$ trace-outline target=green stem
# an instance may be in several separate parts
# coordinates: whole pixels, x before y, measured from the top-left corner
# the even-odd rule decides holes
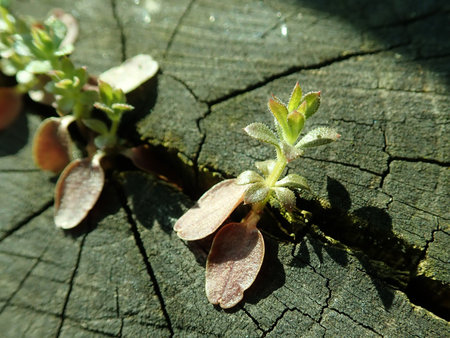
[[[112,122],[111,127],[109,132],[111,136],[112,135],[116,136],[120,120],[112,120]]]
[[[275,165],[272,171],[268,176],[265,181],[268,187],[273,187],[280,178],[288,162],[285,157],[281,150],[277,148],[277,160]],[[248,226],[252,227],[256,227],[256,224],[259,219],[262,212],[270,198],[270,193],[264,200],[258,203],[253,204],[252,209],[246,217],[243,222],[247,222]]]
[[[277,148],[277,160],[273,170],[266,179],[265,181],[266,181],[267,186],[272,187],[274,186],[281,176],[287,164],[287,161],[284,155],[281,150]]]

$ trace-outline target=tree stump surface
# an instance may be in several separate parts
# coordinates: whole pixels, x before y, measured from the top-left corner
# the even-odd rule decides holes
[[[122,132],[132,142],[148,143],[159,163],[160,174],[172,183],[138,170],[113,171],[96,207],[80,227],[69,232],[56,229],[53,222],[53,191],[57,177],[36,169],[31,158],[32,138],[42,116],[41,106],[27,105],[21,117],[9,129],[0,132],[0,330],[3,337],[80,337],[101,336],[128,337],[207,336],[256,337],[389,336],[450,337],[449,193],[450,189],[449,75],[450,65],[449,25],[450,8],[446,1],[383,1],[379,2],[287,0],[212,1],[208,0],[14,1],[11,9],[17,14],[44,18],[48,11],[57,6],[73,14],[80,22],[80,33],[72,60],[96,75],[136,54],[149,53],[160,63],[160,69],[153,88],[139,91],[132,99],[138,109],[126,116]],[[298,196],[298,208],[312,212],[311,224],[307,228],[288,223],[273,209],[261,223],[266,245],[266,255],[260,275],[236,308],[224,311],[208,303],[204,290],[205,244],[182,242],[172,230],[174,223],[211,184],[254,167],[254,162],[274,157],[270,148],[247,137],[242,129],[251,122],[273,123],[266,107],[271,93],[286,101],[297,80],[305,91],[321,90],[322,102],[318,113],[309,120],[307,130],[323,125],[336,128],[342,136],[338,142],[308,152],[287,169],[308,178],[313,194]],[[286,227],[291,236],[280,231],[277,222]]]

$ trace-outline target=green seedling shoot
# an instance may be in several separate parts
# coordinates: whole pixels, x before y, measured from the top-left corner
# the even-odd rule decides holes
[[[223,308],[231,308],[242,300],[244,292],[254,282],[263,261],[265,250],[263,236],[256,226],[268,202],[276,207],[281,207],[288,211],[297,205],[295,191],[310,190],[305,178],[296,174],[283,175],[288,163],[300,157],[307,148],[323,145],[337,140],[341,136],[329,127],[320,127],[299,138],[306,121],[317,112],[320,104],[320,92],[311,92],[303,95],[301,87],[296,83],[287,106],[275,97],[269,99],[268,107],[274,118],[275,132],[264,124],[256,122],[249,125],[243,130],[250,136],[274,147],[276,158],[254,163],[259,172],[249,170],[245,171],[236,178],[223,181],[215,185],[200,198],[197,204],[185,213],[175,224],[174,229],[180,238],[190,241],[204,238],[216,232],[206,263],[206,292],[208,300],[214,304],[218,304]],[[223,223],[241,202],[251,205],[251,209],[240,223],[229,223],[222,227]]]
[[[108,83],[88,74],[86,67],[76,67],[69,57],[78,32],[78,25],[73,17],[59,10],[43,22],[15,17],[7,8],[8,1],[0,1],[0,68],[4,75],[15,77],[16,83],[15,87],[0,88],[0,103],[3,103],[0,112],[0,128],[5,128],[12,123],[20,110],[20,93],[28,93],[31,99],[54,107],[58,116],[45,119],[38,128],[33,141],[33,155],[36,165],[43,170],[61,173],[55,189],[55,224],[65,230],[77,226],[94,206],[103,188],[105,177],[102,161],[104,157],[124,152],[125,141],[119,138],[118,131],[120,122],[124,113],[135,108],[127,103],[125,94],[121,88],[120,81],[126,80],[114,74],[129,74],[140,73],[139,79],[135,80],[126,79],[127,88],[134,89],[154,76],[157,71],[157,63],[148,55],[140,55],[127,61],[112,72],[105,72],[105,76],[112,82]],[[147,67],[152,71],[141,71]]]

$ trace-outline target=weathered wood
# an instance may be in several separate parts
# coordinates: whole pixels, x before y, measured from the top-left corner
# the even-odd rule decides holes
[[[31,140],[40,118],[25,113],[10,129],[0,132],[0,330],[4,336],[251,336],[450,336],[450,327],[445,318],[449,294],[449,195],[448,158],[449,150],[449,77],[448,6],[445,1],[415,2],[304,1],[242,1],[174,0],[169,2],[131,1],[14,1],[13,8],[17,13],[43,17],[54,6],[65,8],[80,21],[81,32],[73,59],[96,75],[135,54],[150,53],[162,66],[155,87],[142,94],[139,110],[123,120],[127,123],[136,122],[140,140],[150,144],[163,176],[174,178],[190,195],[199,195],[218,177],[234,176],[253,167],[254,161],[274,156],[270,148],[247,137],[242,129],[251,122],[273,123],[265,105],[272,92],[286,101],[295,82],[299,80],[304,90],[322,90],[322,106],[306,128],[329,124],[343,134],[338,143],[308,152],[288,169],[307,177],[315,196],[300,195],[298,207],[313,212],[312,227],[293,230],[297,237],[286,242],[274,239],[282,237],[272,219],[263,224],[267,255],[257,282],[245,294],[243,304],[228,312],[208,304],[204,291],[205,251],[198,243],[186,244],[171,230],[177,218],[194,203],[181,192],[147,174],[133,172],[113,174],[94,211],[79,231],[65,232],[54,228],[52,201],[54,182],[52,176],[36,171],[31,159]],[[134,142],[135,134],[123,132]]]

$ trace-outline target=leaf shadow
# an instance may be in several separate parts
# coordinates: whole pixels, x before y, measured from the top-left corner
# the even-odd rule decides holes
[[[364,249],[368,248],[367,254],[375,260],[370,259],[364,254],[358,251],[353,251],[354,255],[358,260],[370,277],[386,310],[392,306],[394,295],[393,289],[386,287],[380,280],[379,274],[380,266],[374,263],[385,258],[381,256],[376,256],[376,252],[382,250],[384,246],[389,246],[388,239],[396,237],[392,231],[392,223],[391,218],[385,210],[371,206],[360,208],[352,212],[350,210],[352,204],[350,195],[344,185],[337,180],[327,176],[327,185],[328,199],[331,205],[331,209],[327,211],[327,218],[338,220],[332,224],[322,221],[320,227],[334,238],[352,248]],[[328,250],[329,253],[334,250]]]
[[[151,174],[133,171],[128,171],[125,177],[119,178],[120,184],[123,190],[132,212],[137,221],[146,229],[151,229],[155,223],[159,224],[162,230],[167,234],[173,234],[173,225],[178,218],[186,211],[186,206],[190,202],[185,198],[180,198],[180,191],[168,183],[159,180]],[[164,207],[154,207],[159,205]]]

